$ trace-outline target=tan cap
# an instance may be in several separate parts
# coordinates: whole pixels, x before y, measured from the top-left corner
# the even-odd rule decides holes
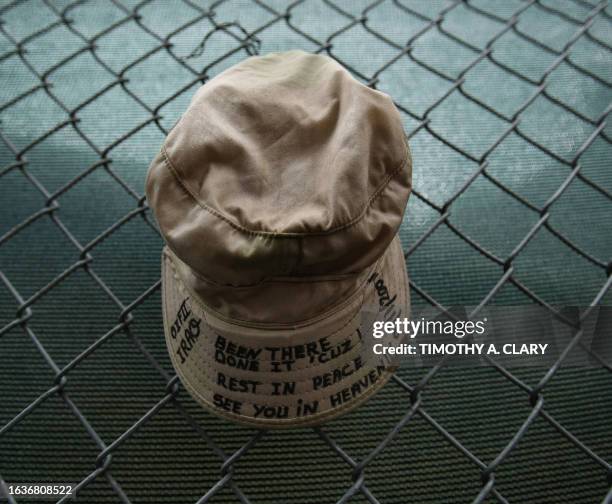
[[[250,58],[220,74],[199,89],[150,166],[146,184],[147,196],[167,245],[162,257],[162,283],[166,340],[173,365],[186,388],[201,404],[230,419],[265,427],[314,425],[348,410],[370,397],[389,377],[392,371],[372,362],[362,342],[361,314],[364,306],[376,306],[384,317],[408,316],[409,302],[405,262],[397,234],[411,188],[411,158],[398,112],[387,95],[360,84],[343,67],[328,57],[293,51]]]

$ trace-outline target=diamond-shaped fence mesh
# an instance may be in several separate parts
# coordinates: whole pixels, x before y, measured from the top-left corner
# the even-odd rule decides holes
[[[267,432],[235,426],[203,412],[180,386],[168,358],[162,332],[159,267],[162,242],[143,194],[144,177],[151,158],[200,85],[249,55],[298,48],[332,56],[366,84],[391,95],[401,113],[414,156],[414,189],[400,233],[407,260],[413,303],[446,307],[456,304],[476,306],[474,313],[491,304],[540,304],[574,327],[580,326],[571,313],[558,313],[553,306],[610,304],[612,279],[612,12],[604,0],[401,0],[89,1],[2,1],[0,16],[0,482],[76,482],[79,502],[425,503],[454,502],[579,503],[612,502],[612,362],[588,370],[563,366],[564,356],[582,349],[580,329],[552,368],[507,369],[494,362],[483,368],[454,368],[442,363],[423,369],[403,369],[364,407],[321,428]]]

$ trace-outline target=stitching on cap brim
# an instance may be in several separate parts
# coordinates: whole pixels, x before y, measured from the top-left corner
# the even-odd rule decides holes
[[[331,308],[322,313],[310,318],[289,323],[272,325],[267,323],[258,323],[236,318],[229,317],[204,303],[180,276],[173,262],[173,258],[169,256],[173,268],[180,280],[184,288],[189,292],[193,299],[200,307],[204,311],[227,323],[239,326],[264,329],[270,330],[274,328],[283,329],[304,327],[328,318],[352,303],[360,295],[362,299],[360,304],[363,304],[363,288],[367,281],[368,274],[361,283],[355,287],[353,291]],[[369,271],[373,271],[385,256],[394,240],[389,245],[373,265],[369,266]],[[168,253],[162,252],[162,258]]]

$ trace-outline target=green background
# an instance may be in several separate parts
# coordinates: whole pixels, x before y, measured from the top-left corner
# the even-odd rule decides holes
[[[52,282],[52,288],[33,303],[26,330],[18,325],[0,336],[0,427],[54,385],[54,372],[37,349],[32,333],[60,369],[119,323],[121,309],[92,277],[92,271],[126,307],[159,280],[161,239],[139,214],[125,222],[89,250],[93,261],[57,282],[58,276],[79,260],[79,251],[51,217],[57,218],[83,246],[138,207],[148,164],[165,137],[147,109],[125,91],[132,93],[161,116],[159,124],[167,130],[175,123],[200,83],[171,54],[187,56],[214,27],[209,17],[184,26],[202,13],[187,2],[81,2],[66,11],[69,27],[57,14],[69,3],[37,1],[2,3],[0,45],[0,132],[14,147],[0,141],[0,237],[0,271],[24,300]],[[411,197],[400,233],[405,250],[414,245],[440,219],[440,209],[478,170],[477,161],[511,124],[456,91],[437,103],[504,24],[469,7],[509,18],[522,2],[473,1],[448,11],[440,25],[451,37],[434,27],[416,40],[411,54],[429,69],[404,54],[391,64],[402,45],[429,23],[401,5],[432,19],[452,2],[337,1],[344,14],[328,3],[308,0],[293,7],[288,20],[270,11],[286,12],[289,2],[197,2],[196,7],[214,9],[214,23],[237,23],[260,40],[259,53],[299,48],[316,52],[329,37],[330,53],[365,79],[377,77],[376,88],[389,93],[401,108],[413,154],[415,195]],[[63,398],[54,393],[0,438],[0,476],[6,481],[80,482],[95,470],[99,448],[66,403],[68,397],[107,446],[122,435],[166,394],[167,377],[173,374],[162,334],[160,294],[158,289],[133,309],[129,331],[118,331],[68,373]],[[513,276],[547,304],[589,305],[609,279],[605,268],[585,258],[585,253],[605,265],[612,259],[612,146],[600,134],[580,156],[581,173],[604,191],[575,178],[550,208],[549,224],[584,252],[578,253],[542,227],[513,260]],[[133,503],[195,502],[220,479],[222,460],[176,406],[169,402],[114,451],[109,471]],[[452,445],[424,418],[416,415],[366,468],[366,485],[381,503],[471,503],[482,487],[479,468]],[[493,368],[441,369],[422,392],[423,410],[481,460],[490,463],[512,438],[532,410],[527,394]],[[311,429],[267,433],[235,464],[233,480],[253,503],[335,503],[352,484],[351,467]],[[495,473],[496,488],[512,503],[601,503],[611,488],[604,469],[539,416]],[[408,257],[409,276],[417,288],[445,306],[480,304],[505,271],[442,222]],[[546,411],[607,463],[612,463],[612,376],[606,369],[561,368],[543,391]],[[541,216],[481,174],[450,204],[448,222],[463,235],[504,261]],[[488,175],[533,205],[541,207],[565,181],[573,169],[512,132],[486,158]],[[547,94],[586,117],[596,121],[611,103],[612,51],[583,35],[571,47],[571,60],[598,76],[596,80],[563,61],[547,78]],[[357,461],[377,446],[411,406],[408,393],[392,381],[377,396],[356,411],[325,426],[324,431]],[[521,115],[520,131],[564,159],[571,160],[597,127],[540,94]],[[484,58],[466,73],[462,89],[509,119],[538,87]],[[561,51],[588,16],[587,2],[540,2],[519,14],[517,28],[555,51]],[[492,44],[495,60],[537,82],[558,56],[510,30]],[[212,32],[201,55],[183,62],[209,78],[248,56],[236,38],[245,34],[235,26]],[[205,414],[183,390],[178,401],[190,418],[230,455],[255,433]],[[60,194],[56,211],[33,219],[11,236],[4,235],[44,208],[48,199],[40,187],[53,194],[101,159],[70,123],[56,130],[70,115],[50,99],[33,70],[45,76],[49,89],[69,111],[77,107],[78,129],[111,160],[111,171],[96,167]],[[104,475],[83,489],[78,502],[121,503]],[[18,302],[4,283],[0,283],[0,328],[17,318]],[[518,305],[535,302],[510,283],[503,284],[490,303]],[[609,46],[612,42],[611,9],[598,13],[588,32]],[[515,375],[533,387],[546,369],[513,369]],[[414,386],[429,370],[403,369],[398,375]],[[25,153],[23,169],[9,169],[19,151],[38,139]],[[239,502],[225,487],[210,502]],[[551,6],[578,21],[574,23],[544,8]],[[127,80],[111,86],[117,79],[100,61]],[[433,132],[469,155],[465,156],[440,140]],[[427,302],[413,289],[413,304]],[[83,39],[96,38],[93,54]],[[143,354],[143,349],[160,365],[157,370]],[[418,127],[426,111],[429,129]],[[368,502],[360,493],[349,502]],[[160,47],[169,34],[172,48]],[[365,24],[351,20],[364,14]],[[453,36],[478,49],[468,49]],[[609,290],[602,302],[612,302]]]

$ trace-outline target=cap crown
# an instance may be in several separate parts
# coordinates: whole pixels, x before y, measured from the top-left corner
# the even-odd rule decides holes
[[[250,58],[218,75],[198,90],[186,112],[169,134],[160,152],[152,162],[147,181],[147,195],[166,241],[175,254],[203,280],[217,286],[248,286],[283,277],[316,279],[331,275],[349,275],[363,270],[381,256],[400,225],[411,186],[411,161],[400,118],[389,96],[360,84],[341,65],[327,57],[295,51]]]

